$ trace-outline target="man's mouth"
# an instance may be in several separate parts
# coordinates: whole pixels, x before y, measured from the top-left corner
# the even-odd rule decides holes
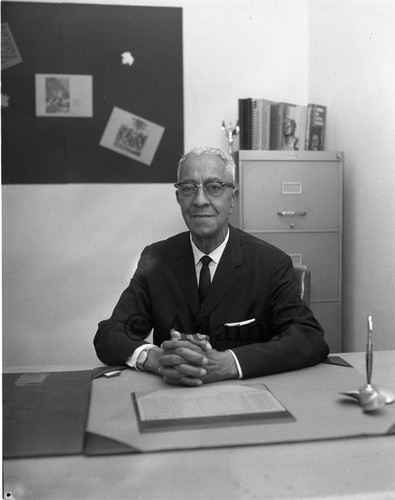
[[[201,214],[197,213],[199,214],[192,214],[191,217],[194,218],[210,218],[214,215],[208,214]]]

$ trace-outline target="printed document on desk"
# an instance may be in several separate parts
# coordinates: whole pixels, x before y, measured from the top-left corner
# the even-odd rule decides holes
[[[263,383],[257,384],[242,385],[231,384],[207,386],[195,388],[178,388],[136,392],[131,394],[137,417],[140,432],[148,432],[212,426],[222,426],[246,423],[274,423],[278,421],[294,421],[292,414],[287,410],[267,387]]]

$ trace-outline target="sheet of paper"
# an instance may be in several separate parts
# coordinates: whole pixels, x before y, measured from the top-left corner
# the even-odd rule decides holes
[[[142,421],[207,417],[239,415],[246,415],[265,412],[277,412],[286,411],[282,405],[264,385],[243,387],[229,384],[230,385],[197,388],[160,390],[143,395],[137,394],[136,401],[140,415]]]

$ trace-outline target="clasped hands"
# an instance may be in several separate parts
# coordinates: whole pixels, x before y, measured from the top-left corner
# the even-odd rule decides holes
[[[228,351],[218,351],[212,348],[207,336],[199,334],[183,334],[173,329],[171,331],[171,339],[163,342],[159,348],[151,349],[149,354],[153,354],[156,358],[156,369],[152,370],[162,377],[166,383],[175,385],[196,386],[211,382],[238,377],[238,371],[232,354]]]

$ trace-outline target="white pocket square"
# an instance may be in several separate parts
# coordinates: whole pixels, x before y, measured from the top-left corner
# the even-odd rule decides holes
[[[251,323],[255,321],[255,318],[254,318],[239,322],[225,323],[225,326],[229,327],[244,326]]]

